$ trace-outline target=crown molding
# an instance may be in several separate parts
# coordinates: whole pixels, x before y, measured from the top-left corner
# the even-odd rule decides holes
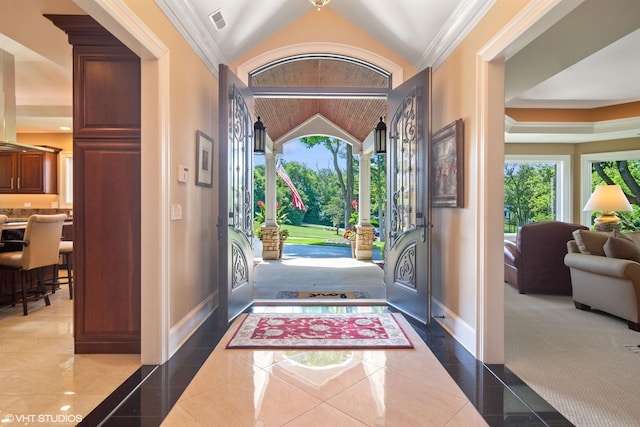
[[[594,122],[519,122],[505,115],[505,142],[510,143],[579,143],[629,138],[635,138],[640,136],[640,117],[636,117]]]
[[[482,18],[491,8],[495,4],[496,0],[461,0],[454,11],[415,65],[417,70],[422,70],[431,66],[434,70],[438,68],[477,24]]]
[[[219,48],[209,35],[207,27],[205,26],[187,0],[154,0],[178,31],[205,64],[212,74],[219,79],[219,64],[228,64],[228,62]]]

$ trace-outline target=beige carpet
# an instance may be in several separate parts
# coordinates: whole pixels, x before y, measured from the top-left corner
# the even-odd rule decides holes
[[[640,333],[629,330],[625,321],[599,312],[586,312],[575,309],[571,297],[540,295],[521,295],[510,286],[505,285],[505,365],[575,425],[601,427],[640,426],[640,338]]]

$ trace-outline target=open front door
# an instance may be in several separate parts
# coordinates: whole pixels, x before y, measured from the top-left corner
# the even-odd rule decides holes
[[[387,176],[386,241],[385,266],[384,272],[388,303],[414,318],[424,323],[429,323],[431,290],[430,279],[431,262],[430,247],[430,227],[429,154],[431,127],[431,69],[426,69],[390,92],[387,105],[387,116],[389,123],[387,151]]]
[[[252,304],[254,287],[253,238],[253,123],[252,117],[253,99],[251,92],[229,69],[226,65],[220,65],[219,75],[220,151],[220,174],[218,231],[219,235],[219,297],[221,313],[227,313],[226,320],[221,314],[221,322],[226,324]]]

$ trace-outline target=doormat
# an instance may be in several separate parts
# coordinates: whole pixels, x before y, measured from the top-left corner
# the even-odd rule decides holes
[[[291,299],[304,298],[327,299],[368,299],[369,297],[368,293],[364,292],[356,291],[338,292],[340,291],[278,291],[276,298],[279,299]]]
[[[230,349],[343,349],[414,348],[392,313],[335,314],[325,313],[300,314],[264,313],[250,313],[245,318],[226,347]]]

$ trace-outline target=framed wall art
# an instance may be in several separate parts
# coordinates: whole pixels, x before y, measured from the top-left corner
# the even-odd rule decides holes
[[[431,206],[436,207],[463,207],[463,194],[464,170],[463,123],[462,119],[457,119],[436,132],[432,138],[431,163]]]
[[[201,131],[197,131],[196,138],[196,147],[197,151],[196,156],[196,185],[208,187],[212,187],[213,167],[213,139],[208,136]]]

